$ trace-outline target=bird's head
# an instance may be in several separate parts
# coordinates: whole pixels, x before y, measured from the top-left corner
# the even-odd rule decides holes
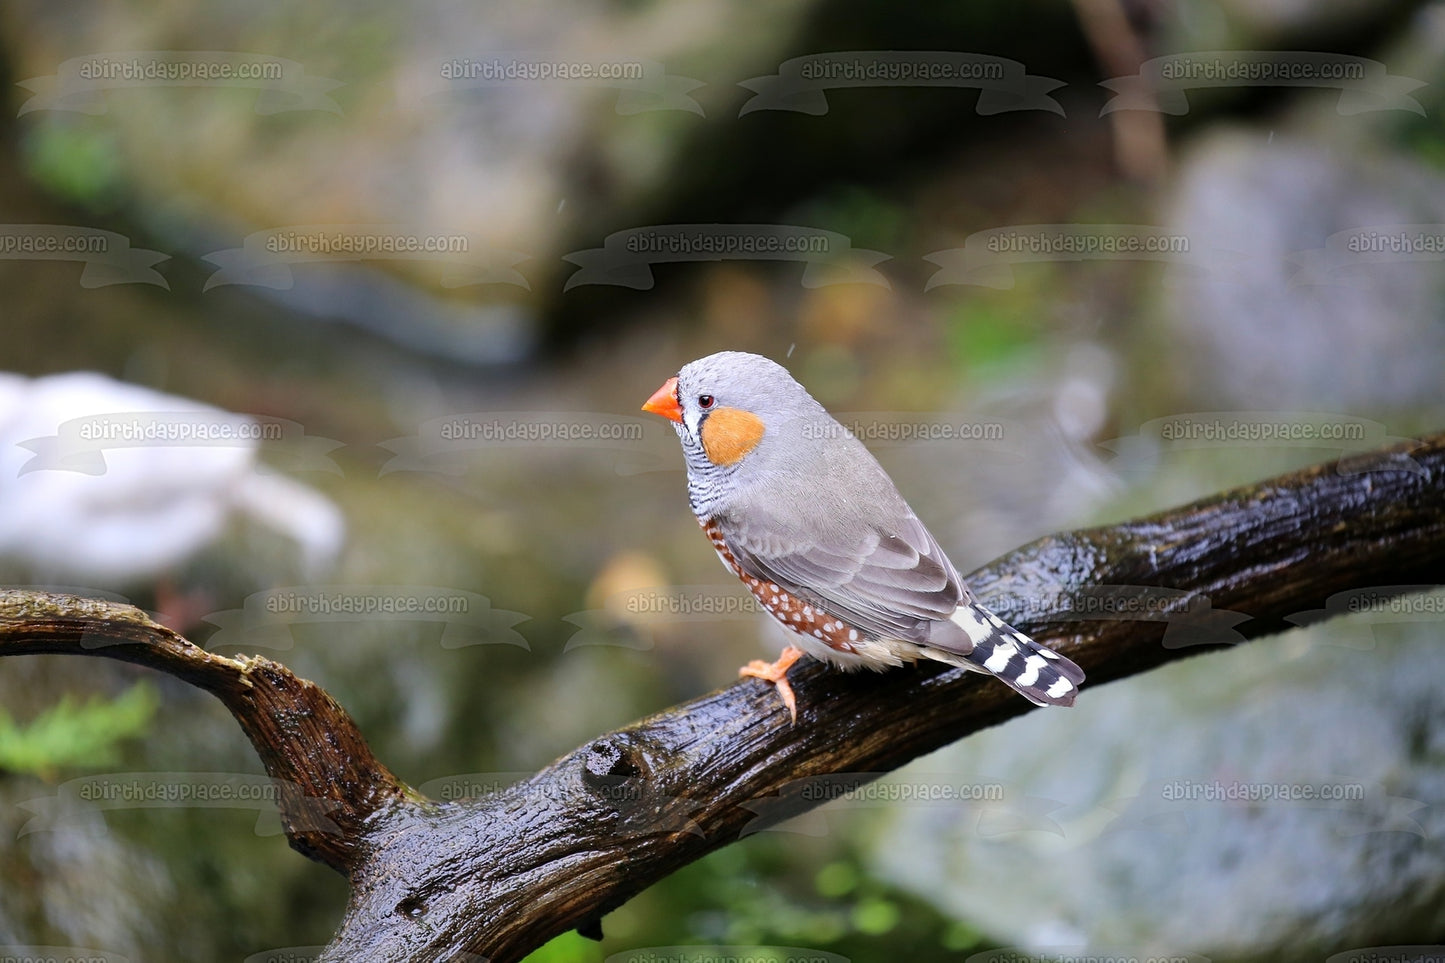
[[[667,380],[644,405],[642,409],[671,420],[681,440],[693,489],[712,488],[714,484],[783,454],[788,446],[797,444],[798,423],[817,417],[823,410],[781,365],[759,355],[730,351],[710,355],[685,365],[676,376]]]
[[[643,406],[644,410],[672,420],[686,448],[694,448],[711,464],[718,467],[732,467],[760,450],[764,443],[774,441],[798,416],[817,409],[817,404],[781,365],[759,355],[730,351],[711,355],[685,365],[676,376],[667,380]]]

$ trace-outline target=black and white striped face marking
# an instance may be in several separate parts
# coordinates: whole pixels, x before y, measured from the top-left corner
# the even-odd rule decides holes
[[[702,423],[708,411],[716,405],[716,400],[715,396],[704,394],[701,400],[697,398],[691,398],[691,403],[683,402],[682,385],[679,380],[679,404],[683,412],[683,426],[686,430],[688,438],[694,442],[700,447]],[[707,407],[703,406],[702,401],[707,401]]]
[[[674,425],[682,445],[688,473],[690,504],[699,520],[704,520],[723,508],[727,498],[734,490],[733,479],[744,462],[765,440],[767,431],[764,419],[753,411],[754,401],[742,372],[729,370],[713,356],[683,367],[676,378],[676,396],[681,418]]]

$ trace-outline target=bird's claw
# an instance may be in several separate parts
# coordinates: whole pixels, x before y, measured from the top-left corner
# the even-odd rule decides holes
[[[760,659],[752,661],[739,669],[739,676],[757,678],[773,684],[781,700],[787,708],[793,723],[797,721],[797,708],[795,694],[786,676],[787,671],[803,654],[802,650],[794,646],[787,646],[775,662],[770,663]]]

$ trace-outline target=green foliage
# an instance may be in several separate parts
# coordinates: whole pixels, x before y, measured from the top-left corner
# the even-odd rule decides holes
[[[908,226],[907,211],[890,200],[859,185],[849,183],[805,204],[791,215],[795,223],[838,232],[848,236],[852,247],[889,251],[897,250],[903,242]]]
[[[855,904],[850,914],[850,919],[854,928],[861,933],[874,936],[886,935],[897,927],[901,918],[901,910],[895,902],[881,897],[868,897]]]
[[[604,956],[601,946],[597,943],[582,936],[575,931],[571,931],[553,939],[527,956],[524,963],[588,963],[602,960]]]
[[[1404,123],[1401,138],[1407,148],[1417,159],[1437,169],[1445,169],[1445,133],[1440,130],[1438,126],[1415,121],[1413,114],[1411,120]]]
[[[119,761],[119,741],[140,734],[149,726],[159,701],[154,687],[141,681],[113,700],[93,696],[80,704],[67,695],[23,726],[0,707],[0,771],[23,772],[49,779],[59,770],[70,768],[106,767]]]
[[[874,877],[845,841],[806,840],[765,833],[722,849],[678,871],[663,884],[646,891],[603,919],[604,941],[599,944],[568,932],[526,957],[526,963],[595,963],[640,947],[687,946],[705,954],[746,956],[746,948],[769,946],[805,947],[857,960],[908,959],[921,963],[953,959],[988,945],[969,925],[948,919],[916,897]]]
[[[1420,115],[1404,110],[1387,112],[1388,116],[1381,116],[1376,120],[1386,141],[1401,148],[1403,153],[1438,170],[1445,169],[1445,134],[1437,119],[1445,103],[1440,86],[1435,83],[1408,94],[1423,106],[1425,113]]]
[[[1040,333],[1035,326],[1019,321],[1028,312],[1014,308],[1012,303],[1021,300],[1012,291],[995,294],[976,294],[954,305],[947,317],[947,331],[951,355],[959,366],[974,377],[985,369],[1007,368],[1026,362],[1039,341]]]
[[[833,899],[845,896],[855,890],[859,883],[859,872],[853,863],[845,860],[837,860],[822,867],[814,876],[814,886],[820,896]]]
[[[49,122],[28,132],[23,143],[25,163],[28,173],[48,190],[72,202],[96,211],[113,207],[122,191],[121,153],[113,135],[84,127]]]

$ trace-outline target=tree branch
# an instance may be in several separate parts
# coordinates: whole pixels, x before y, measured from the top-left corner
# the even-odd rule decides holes
[[[745,680],[596,739],[522,782],[485,798],[442,804],[418,797],[373,758],[348,716],[323,691],[265,659],[230,660],[206,653],[126,607],[58,596],[11,593],[0,599],[0,654],[67,652],[120,658],[166,671],[215,693],[237,717],[272,776],[299,787],[282,814],[294,847],[350,875],[352,901],[324,960],[445,960],[478,953],[497,963],[515,960],[570,927],[591,927],[605,913],[684,864],[758,829],[760,807],[772,822],[817,805],[796,793],[797,780],[837,773],[881,774],[963,736],[1034,708],[994,681],[932,664],[876,674],[846,674],[809,662],[790,673],[801,711],[794,727],[768,685]],[[1291,628],[1288,616],[1324,608],[1330,595],[1354,589],[1445,582],[1445,434],[1297,472],[1143,519],[1040,539],[969,575],[969,584],[998,614],[1079,662],[1089,674],[1083,690],[1200,651]],[[335,828],[316,828],[317,803]]]
[[[233,659],[207,652],[130,606],[65,595],[0,590],[0,655],[59,654],[100,656],[134,663],[165,672],[216,695],[236,718],[280,790],[279,809],[291,847],[346,874],[351,870],[364,836],[363,823],[377,810],[404,797],[407,789],[374,757],[349,715],[321,688],[292,674],[285,666],[260,657]]]

